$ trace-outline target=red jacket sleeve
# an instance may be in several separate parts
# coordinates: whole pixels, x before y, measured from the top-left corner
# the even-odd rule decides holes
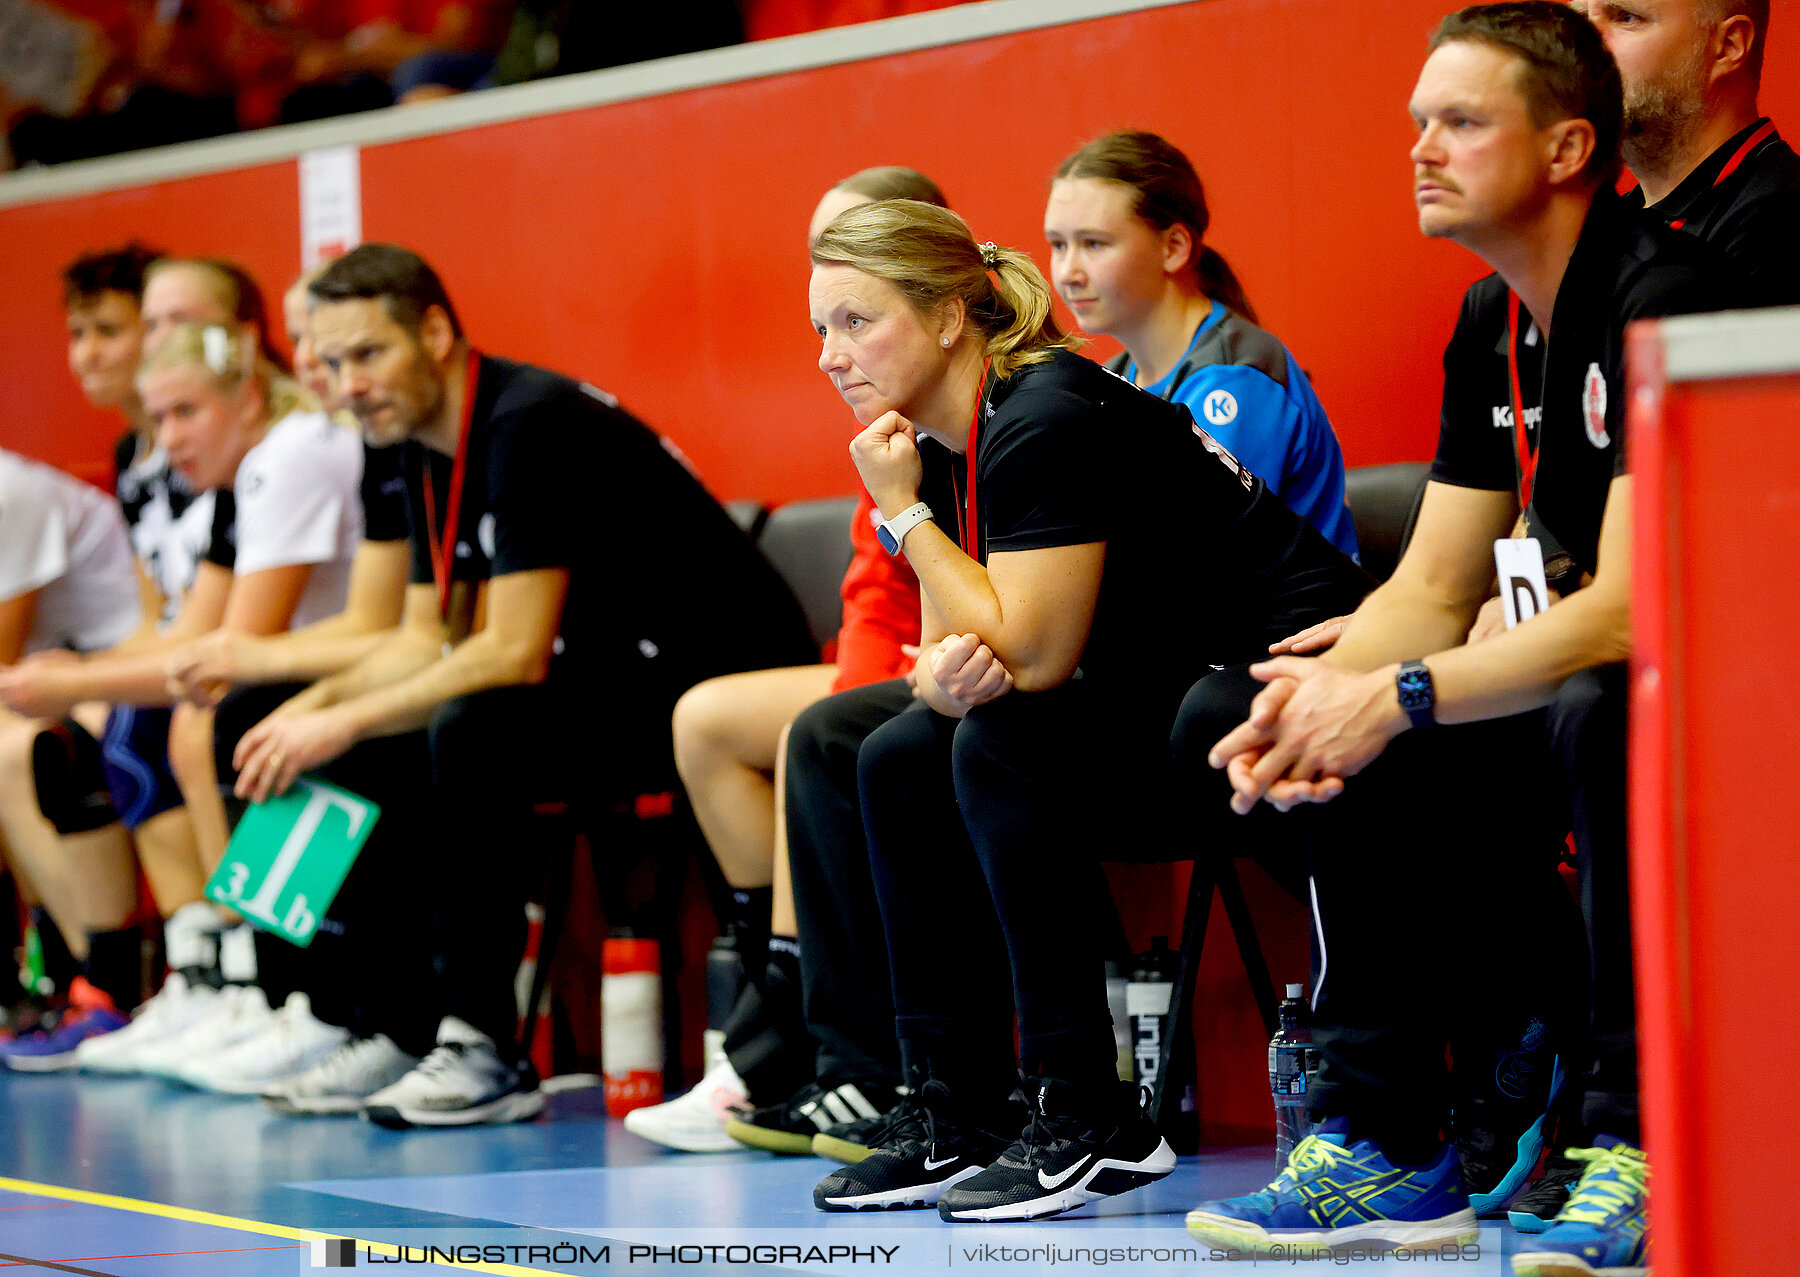
[[[920,618],[919,583],[904,556],[889,556],[880,546],[869,517],[875,509],[872,499],[864,492],[854,515],[850,532],[855,555],[842,583],[843,619],[837,639],[836,660],[838,671],[832,690],[838,691],[900,676],[912,669],[913,660],[900,653],[902,643],[918,643]]]

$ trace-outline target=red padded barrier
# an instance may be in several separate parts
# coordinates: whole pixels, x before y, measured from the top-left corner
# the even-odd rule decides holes
[[[1645,1136],[1653,1167],[1651,1204],[1656,1270],[1688,1277],[1793,1271],[1781,1251],[1800,1226],[1800,1199],[1775,1187],[1788,1181],[1781,1171],[1767,1188],[1753,1188],[1753,1166],[1780,1166],[1780,1122],[1786,1111],[1786,1019],[1800,1003],[1800,860],[1795,859],[1792,777],[1800,762],[1800,699],[1793,694],[1790,655],[1800,615],[1793,565],[1800,560],[1800,451],[1784,444],[1800,426],[1800,375],[1665,383],[1660,331],[1641,324],[1633,332],[1634,618],[1636,628],[1631,775],[1632,875]]]

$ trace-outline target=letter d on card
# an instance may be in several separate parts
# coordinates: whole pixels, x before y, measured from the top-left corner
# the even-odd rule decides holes
[[[336,786],[302,778],[283,796],[250,807],[240,822],[221,862],[204,889],[208,898],[233,909],[257,926],[301,946],[308,945],[380,814],[377,804]]]
[[[1494,549],[1498,580],[1507,628],[1511,629],[1547,609],[1550,603],[1541,545],[1535,538],[1510,538],[1496,541]]]

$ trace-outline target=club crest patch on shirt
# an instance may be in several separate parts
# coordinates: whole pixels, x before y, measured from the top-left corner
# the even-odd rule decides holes
[[[1606,382],[1597,362],[1590,365],[1585,378],[1582,396],[1582,415],[1587,436],[1595,448],[1606,448],[1611,442],[1606,428],[1607,392]]]

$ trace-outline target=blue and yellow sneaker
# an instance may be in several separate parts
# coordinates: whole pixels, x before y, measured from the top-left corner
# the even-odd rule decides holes
[[[1596,1147],[1567,1150],[1570,1157],[1587,1164],[1575,1189],[1549,1229],[1531,1238],[1529,1249],[1513,1256],[1513,1277],[1644,1277],[1650,1272],[1646,1214],[1648,1166],[1643,1151],[1614,1137],[1600,1136]]]
[[[1446,1146],[1431,1164],[1421,1167],[1397,1167],[1370,1140],[1351,1142],[1334,1121],[1296,1146],[1286,1167],[1267,1189],[1241,1197],[1204,1203],[1187,1215],[1187,1229],[1194,1237],[1219,1249],[1292,1258],[1354,1245],[1406,1251],[1474,1243],[1479,1237],[1475,1213],[1470,1209],[1455,1150]]]

